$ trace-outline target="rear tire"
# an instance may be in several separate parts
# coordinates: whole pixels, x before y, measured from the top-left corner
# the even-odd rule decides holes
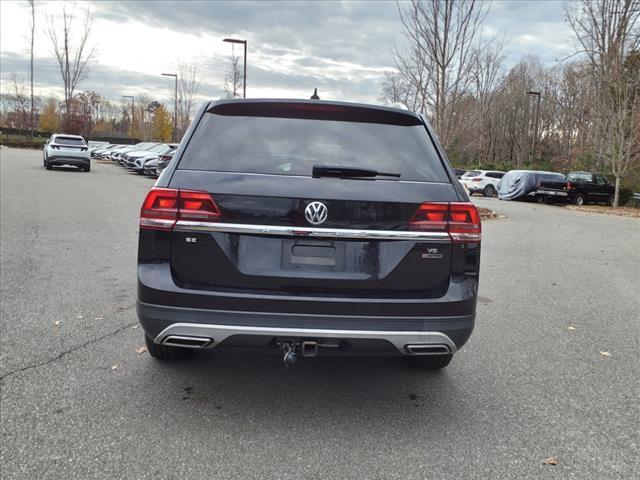
[[[161,360],[178,360],[186,358],[193,353],[192,349],[186,348],[167,346],[155,343],[149,336],[145,334],[145,341],[148,353],[154,358]]]
[[[486,197],[492,197],[496,194],[496,190],[494,186],[492,185],[487,185],[483,190],[483,196]]]
[[[606,205],[611,206],[613,206],[614,200],[614,195],[609,195],[608,199],[607,197]]]
[[[411,367],[430,370],[435,370],[445,368],[452,361],[453,354],[448,354],[444,355],[423,355],[406,357],[408,362]]]
[[[575,198],[575,200],[574,200],[576,205],[581,206],[585,204],[585,199],[583,195],[582,194],[578,194]]]

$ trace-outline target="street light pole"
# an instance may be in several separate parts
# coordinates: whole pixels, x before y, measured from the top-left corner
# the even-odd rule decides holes
[[[178,74],[162,73],[162,76],[174,77],[175,81],[174,104],[174,123],[172,133],[172,139],[175,143],[176,139],[177,123],[177,114],[178,92]]]
[[[135,115],[135,111],[134,96],[126,95],[122,95],[123,98],[130,98],[132,103],[132,109],[131,122],[132,126],[131,131],[131,138],[133,138],[135,131],[134,132],[135,125],[134,121]]]
[[[222,41],[229,43],[244,44],[243,71],[243,98],[246,98],[247,71],[247,40],[242,40],[226,38]]]
[[[536,112],[535,121],[534,131],[534,135],[532,139],[531,153],[530,160],[533,160],[535,153],[535,149],[537,145],[538,132],[539,126],[539,113],[541,96],[541,92],[537,91],[527,91],[526,94],[529,95],[533,95],[537,96]]]

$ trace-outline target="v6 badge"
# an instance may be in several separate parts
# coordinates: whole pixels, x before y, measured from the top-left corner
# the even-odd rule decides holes
[[[424,259],[441,259],[443,258],[443,254],[439,252],[439,248],[428,248],[426,252],[427,253],[422,253],[421,256]]]

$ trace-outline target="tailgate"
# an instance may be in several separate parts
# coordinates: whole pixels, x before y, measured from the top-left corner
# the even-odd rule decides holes
[[[448,235],[435,235],[408,231],[409,222],[421,203],[432,198],[457,200],[452,184],[384,181],[363,181],[326,178],[283,178],[215,172],[176,171],[171,187],[192,186],[196,181],[211,193],[222,215],[214,226],[202,226],[194,222],[178,222],[172,234],[171,263],[174,281],[185,288],[220,289],[242,292],[296,293],[307,295],[381,297],[430,297],[443,295],[449,283],[452,247]],[[326,220],[318,228],[309,224],[304,211],[315,202],[321,202],[327,209]],[[257,192],[279,193],[279,195],[256,195]]]

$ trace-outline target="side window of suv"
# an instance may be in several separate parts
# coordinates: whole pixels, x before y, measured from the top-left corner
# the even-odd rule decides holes
[[[601,175],[595,175],[595,183],[598,185],[603,185],[607,184],[607,182],[605,178]]]
[[[502,178],[502,177],[504,174],[497,172],[488,172],[486,175],[487,177],[499,179]]]

